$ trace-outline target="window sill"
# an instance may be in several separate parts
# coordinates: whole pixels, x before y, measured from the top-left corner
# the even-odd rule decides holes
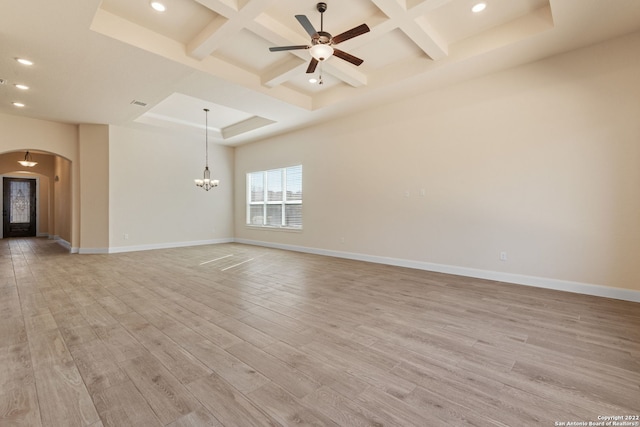
[[[301,232],[304,230],[301,228],[279,227],[275,226],[261,226],[257,225],[245,224],[246,228],[256,230],[271,231],[296,232]]]

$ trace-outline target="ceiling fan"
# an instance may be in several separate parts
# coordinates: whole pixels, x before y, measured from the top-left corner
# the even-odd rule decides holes
[[[333,55],[357,66],[363,63],[363,60],[333,47],[333,46],[350,39],[371,31],[366,24],[362,24],[333,37],[330,33],[324,31],[323,26],[323,15],[327,8],[327,4],[323,2],[319,2],[316,6],[321,15],[321,30],[317,32],[313,26],[305,15],[296,15],[294,16],[311,37],[311,45],[305,45],[284,46],[276,47],[270,47],[269,50],[273,52],[278,51],[309,49],[312,57],[306,73],[313,73],[319,62],[324,61]]]

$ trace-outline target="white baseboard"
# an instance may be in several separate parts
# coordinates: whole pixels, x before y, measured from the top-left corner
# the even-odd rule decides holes
[[[70,253],[78,253],[78,248],[76,248],[72,247],[70,243],[57,235],[54,235],[52,238],[60,245],[69,250]]]
[[[79,248],[77,253],[82,254],[107,254],[109,253],[109,249],[107,248]]]
[[[132,246],[110,247],[107,252],[99,252],[102,253],[120,253],[140,251],[160,249],[168,249],[173,248],[195,246],[215,244],[226,243],[231,243],[236,240],[232,238],[223,238],[221,239],[217,239],[197,241],[167,243],[144,245]]]
[[[401,259],[388,257],[384,257],[355,253],[314,248],[243,239],[235,239],[235,242],[245,244],[268,247],[306,253],[328,256],[410,268],[449,274],[490,280],[549,289],[636,302],[640,302],[640,291],[600,285],[531,276],[448,265]]]

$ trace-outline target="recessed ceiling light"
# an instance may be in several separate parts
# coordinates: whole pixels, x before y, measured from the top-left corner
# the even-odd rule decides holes
[[[166,9],[165,5],[160,2],[156,1],[152,1],[150,4],[153,9],[159,12],[164,12]]]
[[[28,90],[29,88],[29,86],[22,84],[14,84],[14,85],[17,89],[24,90]]]
[[[29,66],[33,65],[33,62],[29,60],[22,58],[16,58],[16,61],[23,65]]]
[[[487,7],[486,3],[481,2],[483,3],[478,3],[473,6],[472,8],[472,12],[477,13],[481,12],[482,11]]]
[[[21,107],[19,108],[25,107],[25,104],[24,104],[20,102],[13,102],[12,104],[16,107]]]
[[[319,81],[315,78],[310,78],[309,81],[309,83],[314,84],[318,82]]]

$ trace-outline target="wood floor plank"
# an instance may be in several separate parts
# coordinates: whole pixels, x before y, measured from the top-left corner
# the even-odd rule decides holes
[[[14,345],[27,342],[27,335],[25,327],[25,322],[23,316],[14,316],[7,318],[0,320],[0,345],[6,346],[9,345]]]
[[[67,347],[72,350],[76,347],[88,344],[93,341],[99,340],[98,336],[92,327],[88,326],[77,327],[71,328],[64,327],[60,327],[59,330],[64,340]]]
[[[592,372],[587,369],[567,369],[569,366],[556,365],[549,363],[542,363],[518,361],[512,371],[560,388],[570,390],[589,401],[593,402],[592,407],[598,406],[598,402],[602,404],[602,410],[605,410],[605,405],[615,405],[622,409],[633,410],[640,407],[640,393],[629,393],[629,388],[617,386],[619,384],[610,384],[606,387],[602,386],[602,377],[590,378]]]
[[[147,322],[145,318],[137,313],[131,313],[119,317],[122,324],[146,349],[171,370],[176,377],[183,383],[187,383],[210,374],[211,372],[207,367],[194,356],[172,340],[164,333]]]
[[[352,401],[329,388],[324,386],[302,399],[304,403],[318,410],[337,424],[343,426],[352,426],[356,427],[363,426],[384,426],[386,421],[379,413],[370,411],[358,405]]]
[[[248,343],[244,343],[230,347],[227,351],[235,356],[270,379],[295,396],[301,398],[318,388],[321,385],[297,369],[290,366],[275,357]]]
[[[48,425],[87,425],[98,421],[98,416],[81,376],[72,358],[65,345],[60,333],[56,330],[35,335],[30,340],[31,355],[33,362],[38,398],[43,424]]]
[[[274,419],[284,426],[288,426],[292,425],[299,426],[338,426],[330,418],[318,412],[313,411],[301,403],[301,401],[274,383],[268,383],[258,389],[248,394],[249,399],[270,415]]]
[[[70,308],[75,308],[79,311],[88,323],[91,326],[95,328],[107,328],[118,324],[117,320],[107,311],[103,307],[96,303],[84,306],[74,306]]]
[[[71,353],[77,367],[90,394],[93,395],[97,392],[113,386],[127,381],[128,377],[119,367],[105,344],[100,340],[96,339],[84,344],[79,345],[71,348]]]
[[[18,292],[17,287],[13,285],[6,287],[0,287],[0,319],[10,318],[22,315],[20,300]]]
[[[109,351],[116,361],[120,362],[129,359],[137,357],[148,352],[148,350],[139,342],[123,327],[119,324],[103,327],[93,327],[92,329],[98,337],[106,346]]]
[[[166,427],[224,427],[209,411],[202,407],[200,407],[195,410],[187,414],[180,417],[172,423],[168,423]]]
[[[41,414],[34,381],[25,382],[16,381],[14,382],[4,383],[0,389],[0,426],[13,426],[38,427],[42,425],[41,420]]]
[[[18,344],[5,346],[0,347],[0,386],[13,382],[26,383],[24,384],[33,383],[33,371],[28,343],[22,343]]]
[[[131,382],[127,382],[110,387],[95,394],[94,397],[95,406],[105,427],[138,426],[143,426],[156,427],[162,425],[160,421],[149,406],[145,399]]]
[[[100,298],[97,301],[106,311],[113,316],[121,315],[124,314],[129,313],[133,310],[122,301],[112,295],[108,295]]]
[[[314,358],[312,354],[306,353],[286,344],[282,342],[277,342],[264,348],[264,351],[278,358],[290,366],[303,372],[310,378],[322,385],[325,385],[346,396],[356,395],[365,390],[370,384],[357,377],[323,362],[319,359]]]
[[[214,373],[207,377],[191,383],[187,387],[218,420],[225,426],[241,426],[245,427],[272,426],[279,425],[273,419],[264,412],[259,409],[238,391],[220,377]]]
[[[148,403],[163,424],[167,424],[175,421],[180,417],[197,409],[199,405],[193,396],[189,393],[172,373],[168,370],[152,355],[147,355],[125,361],[120,364],[123,369]]]
[[[105,255],[71,255],[52,239],[0,239],[0,425],[59,426],[126,426],[399,425],[466,425],[475,426],[552,425],[556,421],[597,421],[597,415],[635,413],[640,405],[640,304],[459,276],[233,243]]]
[[[194,356],[200,361],[210,370],[215,372],[231,384],[235,388],[243,392],[249,392],[259,387],[268,382],[268,379],[254,369],[226,351],[207,340],[193,330],[177,327],[179,328],[167,328],[163,330],[171,339]]]
[[[256,315],[246,315],[241,317],[240,321],[260,331],[265,334],[273,337],[278,340],[294,345],[310,342],[313,339],[309,336],[312,331],[310,329],[303,333],[290,329],[282,325],[260,317]]]
[[[421,414],[424,418],[426,424],[431,425],[446,425],[467,426],[490,427],[505,426],[502,423],[469,408],[464,404],[464,400],[453,400],[440,394],[437,390],[431,390],[420,387],[418,387],[403,399],[403,400]]]
[[[40,314],[32,316],[25,316],[25,325],[26,331],[28,335],[33,335],[44,332],[51,331],[58,329],[58,326],[53,316],[48,310]]]
[[[22,314],[26,316],[28,315],[31,316],[44,313],[45,311],[50,312],[47,305],[43,295],[38,291],[36,292],[20,292],[20,306],[22,310]]]
[[[216,324],[242,340],[248,342],[257,347],[261,348],[274,343],[277,342],[276,339],[232,317],[225,317],[216,321]]]
[[[51,369],[35,369],[35,378],[42,421],[44,425],[55,426],[59,425],[72,426],[82,426],[95,423],[99,418],[93,403],[78,371],[74,363],[67,363],[63,365],[58,365]]]

